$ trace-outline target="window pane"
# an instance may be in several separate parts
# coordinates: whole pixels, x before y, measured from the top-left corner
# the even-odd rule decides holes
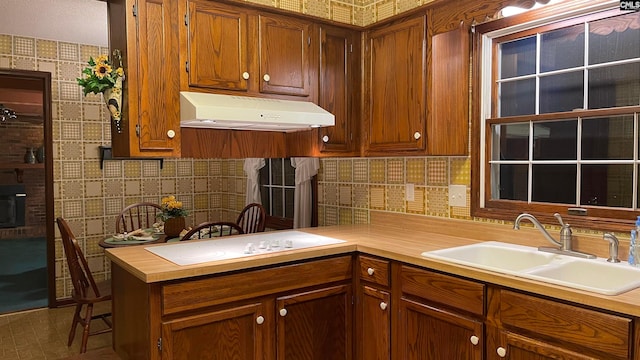
[[[540,71],[545,72],[576,67],[584,65],[584,24],[578,24],[570,27],[548,32],[541,35],[541,42]]]
[[[267,214],[271,215],[271,203],[270,198],[271,192],[270,188],[266,187],[262,187],[260,191],[261,201],[261,202],[267,213]]]
[[[568,120],[566,121],[551,121],[534,123],[533,130],[534,143],[533,146],[533,160],[577,160],[577,120]]]
[[[536,91],[535,78],[515,81],[505,82],[500,84],[500,117],[510,116],[535,114],[535,95]]]
[[[271,215],[273,216],[284,217],[285,211],[283,207],[283,188],[273,188],[272,191],[273,196],[272,211]]]
[[[532,166],[532,201],[537,202],[575,204],[576,200],[576,165],[554,164],[538,164]]]
[[[494,173],[494,179],[491,181],[495,184],[499,184],[499,188],[493,191],[492,194],[492,199],[502,199],[527,201],[528,168],[528,165],[515,164],[493,164],[492,169]],[[496,182],[497,178],[499,178],[499,182]]]
[[[283,184],[283,159],[271,159],[271,184],[274,185],[278,185],[282,186]]]
[[[610,18],[594,21],[589,24],[589,64],[596,64],[619,60],[636,58],[640,58],[640,28],[637,23],[640,23],[640,12],[636,12]]]
[[[571,111],[575,109],[583,109],[584,85],[583,71],[577,71],[566,73],[542,77],[540,79],[540,113],[560,112],[565,111]],[[534,93],[530,93],[529,96],[531,98]]]
[[[535,35],[530,37],[500,44],[500,62],[501,70],[500,79],[504,79],[519,76],[534,74],[536,67],[536,39]]]
[[[294,208],[294,199],[295,189],[285,189],[285,200],[286,215],[285,217],[289,218],[293,218],[294,216],[293,212]]]
[[[581,166],[581,204],[614,207],[620,207],[631,208],[632,204],[632,191],[633,165],[611,164],[590,164]]]
[[[285,186],[295,186],[295,170],[296,169],[291,166],[291,159],[289,158],[285,158],[287,159],[284,159]]]
[[[591,109],[639,105],[640,101],[640,62],[613,66],[608,66],[590,70],[589,73],[589,85],[588,90],[589,94],[588,105]]]
[[[581,154],[582,159],[589,160],[624,159],[633,159],[633,116],[613,116],[606,118],[598,118],[584,119],[582,127],[582,149]]]
[[[500,146],[493,151],[492,158],[494,160],[528,160],[529,123],[518,123],[516,124],[511,124],[493,125],[493,138],[494,144],[498,144]]]

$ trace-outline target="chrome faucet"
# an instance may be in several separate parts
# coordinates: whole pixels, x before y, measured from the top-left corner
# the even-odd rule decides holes
[[[560,214],[556,212],[554,215],[561,225],[560,236],[560,241],[553,238],[542,225],[533,215],[526,213],[522,213],[516,218],[513,226],[514,230],[519,230],[521,221],[526,219],[533,223],[548,241],[558,247],[539,247],[538,250],[584,258],[596,258],[595,255],[580,252],[572,250],[572,231],[570,225],[564,223]]]

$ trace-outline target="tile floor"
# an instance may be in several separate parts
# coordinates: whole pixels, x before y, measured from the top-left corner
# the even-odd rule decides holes
[[[0,315],[0,360],[40,360],[61,359],[79,353],[82,332],[79,326],[72,346],[67,348],[67,339],[73,314],[74,306],[60,308],[50,309],[45,308],[22,312]],[[112,340],[112,333],[107,333],[89,337],[87,348],[88,350],[111,346]],[[94,313],[110,311],[110,301],[96,306]],[[101,328],[105,325],[101,320],[97,320],[92,323],[92,328]]]

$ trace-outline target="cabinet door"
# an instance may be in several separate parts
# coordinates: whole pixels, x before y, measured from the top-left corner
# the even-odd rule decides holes
[[[359,136],[358,129],[358,117],[359,111],[354,111],[359,105],[359,91],[357,91],[360,80],[358,68],[359,40],[357,34],[347,29],[325,26],[321,26],[320,33],[319,106],[335,115],[335,126],[319,128],[320,142],[320,151],[324,153],[336,153],[344,155],[353,155],[356,151],[356,140]]]
[[[484,352],[483,323],[463,316],[404,298],[400,302],[400,314],[398,334],[394,337],[399,343],[398,349],[400,354],[398,358],[409,360],[443,360],[458,359],[481,360]]]
[[[469,42],[470,34],[467,26],[461,25],[460,28],[437,34],[431,38],[431,60],[430,73],[431,81],[429,101],[430,105],[428,117],[428,132],[427,151],[429,155],[466,155],[468,151],[469,95]]]
[[[266,342],[264,336],[268,331],[266,321],[271,313],[266,314],[263,304],[255,303],[205,314],[188,317],[162,323],[162,359],[180,360],[205,359],[230,360],[250,360],[266,359],[268,351],[265,351]]]
[[[188,9],[188,57],[189,61],[188,72],[189,86],[207,88],[246,91],[248,86],[247,81],[249,77],[249,65],[247,61],[247,36],[248,32],[247,14],[238,9],[224,6],[209,2],[196,2],[190,1]]]
[[[276,307],[278,312],[277,329],[277,359],[281,360],[352,359],[352,291],[350,285],[340,285],[283,297],[276,299]]]
[[[592,360],[596,358],[548,344],[544,342],[529,338],[505,331],[502,331],[499,337],[501,339],[499,345],[492,346],[487,348],[487,360],[499,360],[503,359],[518,360]],[[609,358],[602,358],[603,360]]]
[[[366,154],[390,151],[413,151],[425,149],[426,100],[425,88],[426,82],[426,32],[425,17],[421,16],[371,31],[368,35],[367,48],[367,67],[368,114],[366,130]]]
[[[300,96],[309,96],[311,87],[309,71],[309,54],[311,46],[310,23],[300,20],[272,15],[261,15],[259,17],[259,60],[260,92],[278,94]]]
[[[361,291],[361,302],[362,310],[361,317],[361,337],[358,342],[358,359],[377,360],[386,360],[390,359],[390,320],[391,322],[390,294],[385,291],[379,290],[366,286],[362,286]]]
[[[135,115],[130,112],[130,119],[138,118],[138,128],[137,128],[139,155],[147,153],[151,156],[162,154],[180,156],[179,121],[178,64],[177,24],[175,10],[171,7],[174,2],[169,0],[138,0],[138,44],[139,48],[137,77],[138,89],[137,93],[129,93],[129,102],[138,101],[139,105],[138,111]]]

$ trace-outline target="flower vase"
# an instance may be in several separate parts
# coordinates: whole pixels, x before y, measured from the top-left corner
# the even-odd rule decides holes
[[[174,238],[179,236],[181,232],[185,229],[185,217],[174,217],[167,219],[164,223],[164,232],[168,238]]]
[[[103,92],[105,102],[110,113],[111,120],[115,127],[117,132],[120,133],[122,132],[121,119],[122,121],[122,99],[123,95],[122,86],[122,78],[118,78],[113,88],[107,89]]]
[[[28,164],[35,164],[36,162],[36,158],[34,153],[34,149],[29,147],[26,152],[24,158],[24,162]]]

